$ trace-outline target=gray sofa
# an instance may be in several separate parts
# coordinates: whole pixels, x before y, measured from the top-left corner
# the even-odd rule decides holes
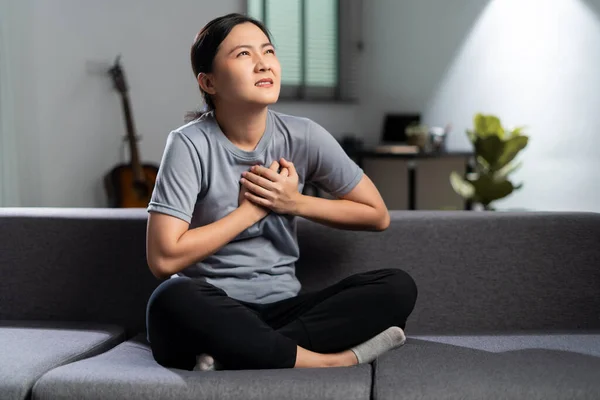
[[[392,212],[391,228],[381,233],[334,230],[302,219],[297,222],[302,257],[296,268],[305,290],[321,288],[351,274],[376,268],[397,267],[409,271],[419,285],[419,299],[407,326],[408,343],[369,364],[346,368],[195,372],[163,368],[154,361],[144,335],[146,301],[159,282],[149,273],[145,258],[146,210],[0,208],[0,399],[371,399],[547,399],[600,398],[600,213],[510,213],[445,211],[435,212]]]

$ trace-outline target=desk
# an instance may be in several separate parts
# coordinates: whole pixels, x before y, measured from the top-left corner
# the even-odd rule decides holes
[[[400,154],[380,153],[370,149],[364,149],[355,152],[351,156],[372,180],[378,188],[389,209],[427,210],[436,209],[442,209],[448,207],[469,210],[473,207],[471,202],[463,199],[452,189],[449,179],[452,169],[463,174],[471,172],[473,163],[473,152],[438,152],[407,154]]]

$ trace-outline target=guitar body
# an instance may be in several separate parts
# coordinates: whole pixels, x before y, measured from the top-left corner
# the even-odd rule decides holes
[[[116,166],[104,176],[104,184],[110,208],[146,208],[150,200],[155,183],[158,170],[157,166],[150,164],[142,164],[142,169],[144,177],[144,181],[136,180],[133,168],[130,164],[121,164]]]

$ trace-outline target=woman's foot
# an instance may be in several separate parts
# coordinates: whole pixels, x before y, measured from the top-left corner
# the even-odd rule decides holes
[[[353,352],[349,350],[340,353],[326,354],[318,353],[310,351],[298,346],[297,351],[296,363],[294,368],[312,368],[335,367],[355,366],[358,362],[357,358]]]
[[[401,346],[405,343],[406,339],[404,332],[400,327],[393,326],[380,333],[367,341],[344,352],[329,354],[325,354],[313,352],[298,346],[297,349],[296,362],[293,368],[312,368],[335,367],[344,367],[371,362],[384,353],[393,349]],[[203,354],[196,357],[197,361],[193,371],[206,371],[223,369],[220,366],[210,355]]]
[[[193,371],[205,371],[214,370],[214,360],[210,355],[206,354],[203,354],[196,356],[196,364],[193,369]]]
[[[351,351],[355,354],[359,364],[368,363],[372,362],[378,357],[386,352],[405,344],[406,338],[403,330],[396,326],[392,326],[369,340],[351,349]]]
[[[221,365],[213,359],[213,357],[207,354],[201,354],[196,357],[196,364],[193,369],[193,371],[208,371],[219,370],[223,369]]]

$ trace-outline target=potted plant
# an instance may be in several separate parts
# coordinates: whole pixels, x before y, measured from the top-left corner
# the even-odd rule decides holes
[[[507,177],[521,166],[523,162],[513,162],[517,154],[527,146],[529,137],[523,134],[523,128],[519,127],[508,131],[504,129],[498,117],[491,115],[484,115],[479,113],[474,116],[474,131],[467,130],[467,134],[474,147],[475,159],[475,167],[474,172],[464,177],[455,171],[450,174],[450,182],[456,193],[463,197],[481,205],[486,210],[493,210],[491,203],[496,200],[503,198],[522,187],[522,183],[515,186]]]

